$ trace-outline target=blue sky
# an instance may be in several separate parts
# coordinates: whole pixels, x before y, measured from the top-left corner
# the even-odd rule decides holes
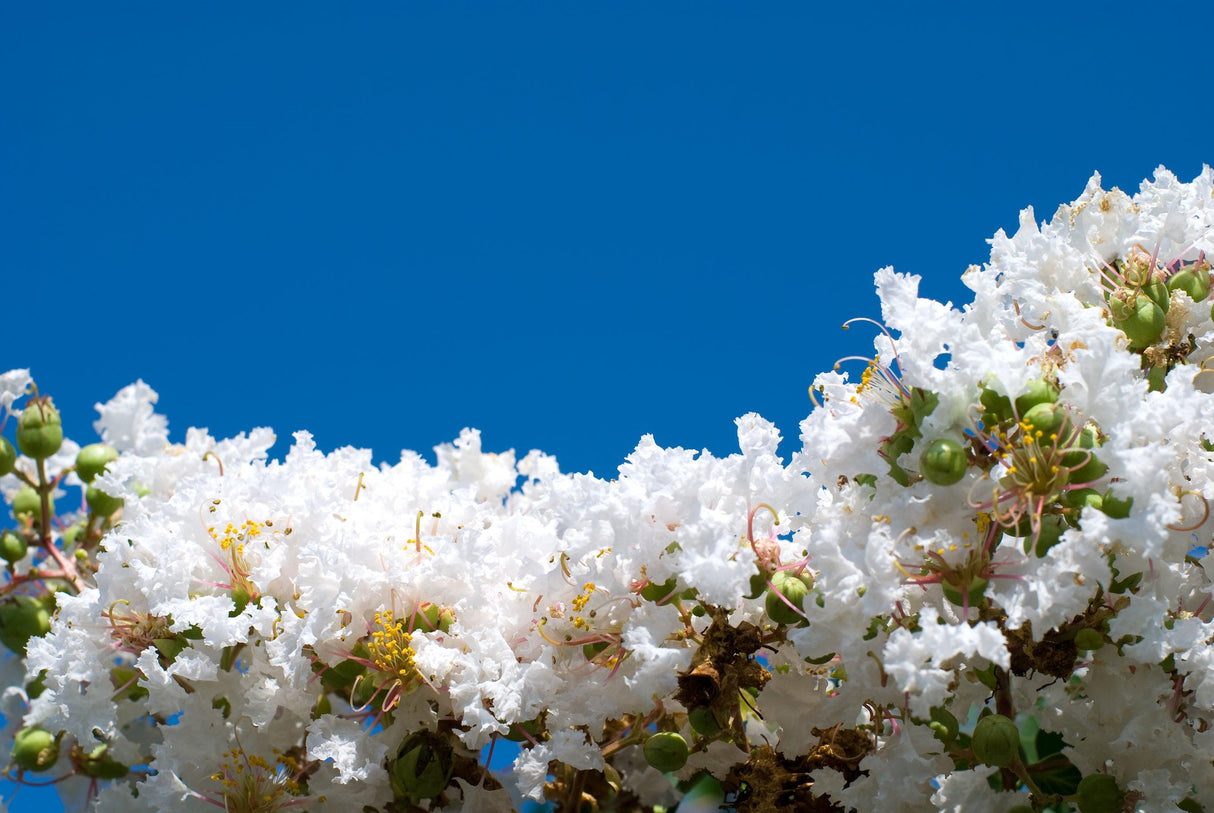
[[[140,377],[157,389],[175,440],[194,424],[223,436],[263,424],[276,428],[283,452],[293,430],[309,429],[321,447],[372,446],[379,461],[453,439],[465,425],[481,428],[488,450],[543,448],[569,469],[609,476],[645,432],[664,445],[735,451],[734,417],[754,410],[778,423],[791,450],[813,376],[844,355],[871,350],[868,332],[838,330],[849,316],[878,316],[871,274],[883,265],[922,275],[925,295],[964,303],[961,271],[988,258],[987,238],[1033,204],[1039,220],[1079,194],[1092,171],[1131,192],[1162,163],[1188,181],[1214,158],[1208,72],[1199,49],[1214,12],[1155,5],[1017,4],[997,13],[977,4],[932,12],[921,4],[822,11],[807,3],[640,2],[339,4],[7,3],[0,10],[0,262],[6,330],[0,368],[27,367],[63,411],[70,436],[90,442],[93,403]],[[23,789],[15,809],[41,798]]]

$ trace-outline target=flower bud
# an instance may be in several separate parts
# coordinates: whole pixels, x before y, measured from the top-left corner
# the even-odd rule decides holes
[[[76,459],[76,473],[81,480],[86,483],[91,483],[95,477],[103,472],[109,464],[118,458],[117,450],[106,444],[98,443],[85,446],[79,452]]]
[[[1066,410],[1056,403],[1042,403],[1034,406],[1022,415],[1022,422],[1029,426],[1034,435],[1039,432],[1042,439],[1048,441],[1053,435],[1057,435],[1062,429],[1066,421]]]
[[[34,521],[41,519],[42,507],[41,497],[33,487],[26,485],[21,487],[14,496],[12,503],[12,513],[19,520],[25,518],[27,522],[31,517]],[[53,499],[49,499],[52,516],[55,512]]]
[[[12,760],[21,769],[36,772],[48,771],[57,762],[59,754],[59,739],[46,730],[36,727],[26,727],[16,733],[11,751]]]
[[[437,735],[428,731],[421,731],[413,734],[404,741],[390,769],[391,785],[397,796],[412,800],[429,799],[439,796],[447,786],[452,776],[454,764],[449,746]]]
[[[0,435],[0,476],[6,475],[10,473],[14,470],[18,453],[14,446],[5,438]]]
[[[28,551],[28,544],[22,536],[6,529],[0,536],[0,557],[10,563],[14,563],[24,558]]]
[[[656,733],[644,742],[643,749],[645,759],[651,767],[663,773],[669,773],[679,770],[686,764],[689,754],[689,748],[685,739],[676,732],[665,731]]]
[[[1118,786],[1115,778],[1107,774],[1097,774],[1083,776],[1077,787],[1075,801],[1080,813],[1121,813],[1125,805],[1124,794]]]
[[[7,598],[0,606],[0,642],[17,654],[24,655],[30,637],[45,635],[51,629],[51,614],[40,600],[27,595],[15,594]]]
[[[1209,296],[1211,288],[1211,281],[1208,263],[1199,263],[1182,269],[1168,279],[1166,286],[1169,291],[1182,290],[1195,302],[1201,302]]]
[[[769,617],[778,624],[793,625],[805,623],[805,619],[798,610],[803,609],[805,597],[813,586],[813,577],[808,571],[804,571],[799,575],[795,576],[783,571],[777,571],[771,575],[771,585],[768,590],[765,601],[765,608]],[[793,605],[789,606],[785,599]]]
[[[997,767],[1005,767],[1017,760],[1019,753],[1019,733],[1015,723],[1008,717],[998,714],[993,714],[978,720],[972,736],[971,746],[978,762]]]
[[[85,495],[86,504],[94,515],[100,517],[108,517],[124,506],[124,499],[116,497],[90,485],[86,490]]]
[[[688,712],[689,724],[694,731],[704,737],[714,738],[720,735],[724,729],[724,727],[709,706],[700,706],[692,709]]]
[[[920,456],[920,472],[929,482],[943,486],[953,485],[963,478],[967,464],[966,454],[958,442],[950,438],[938,438],[930,443]]]
[[[30,399],[22,413],[16,432],[17,445],[25,456],[40,460],[49,457],[57,452],[62,445],[63,435],[61,420],[58,410],[53,406],[50,397]]]
[[[1110,308],[1113,317],[1112,324],[1123,331],[1129,340],[1130,350],[1140,351],[1154,343],[1161,335],[1166,323],[1166,310],[1145,294],[1138,293],[1130,300],[1115,297],[1110,300]]]
[[[1015,399],[1016,413],[1023,417],[1029,410],[1038,405],[1057,402],[1059,391],[1057,386],[1043,378],[1036,378],[1027,382],[1025,392]]]

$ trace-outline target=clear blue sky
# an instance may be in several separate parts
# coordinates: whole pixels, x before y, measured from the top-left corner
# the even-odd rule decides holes
[[[960,272],[989,255],[985,240],[1033,203],[1041,220],[1079,194],[1093,170],[1130,192],[1162,162],[1187,181],[1214,159],[1214,118],[1205,44],[1214,13],[1159,4],[1018,4],[997,15],[978,3],[932,13],[922,4],[823,11],[809,3],[286,3],[7,3],[0,6],[0,262],[6,329],[0,368],[27,367],[62,408],[70,436],[91,441],[92,405],[139,377],[158,389],[175,441],[193,424],[224,436],[261,424],[275,427],[283,452],[293,430],[310,429],[321,447],[372,446],[379,461],[453,439],[464,425],[481,428],[488,450],[543,448],[569,469],[609,475],[647,431],[661,444],[735,451],[734,417],[755,410],[778,423],[791,449],[813,376],[841,356],[872,349],[868,332],[838,330],[848,316],[877,316],[871,274],[884,264],[924,276],[925,294],[965,302]],[[31,809],[38,796],[24,789],[14,809]]]

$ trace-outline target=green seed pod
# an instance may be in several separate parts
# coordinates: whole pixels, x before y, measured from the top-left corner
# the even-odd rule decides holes
[[[1074,801],[1081,813],[1122,813],[1125,803],[1124,794],[1118,786],[1115,778],[1107,774],[1091,774],[1082,778],[1078,785]]]
[[[14,446],[5,438],[0,435],[0,476],[6,475],[10,473],[14,470],[18,454]]]
[[[938,438],[930,443],[920,456],[920,472],[929,482],[943,486],[953,485],[961,480],[964,476],[967,464],[967,457],[961,445],[951,438]]]
[[[14,563],[24,558],[28,551],[28,545],[25,539],[19,534],[6,530],[0,536],[0,557],[10,563]]]
[[[1085,627],[1077,631],[1074,640],[1077,649],[1085,651],[1094,651],[1100,649],[1105,643],[1104,636],[1098,631],[1094,629]]]
[[[1141,291],[1158,307],[1166,314],[1170,304],[1170,293],[1165,281],[1158,276],[1152,275],[1152,280],[1142,287]]]
[[[1003,715],[993,714],[978,720],[972,736],[971,745],[977,760],[981,763],[997,767],[1006,767],[1018,759],[1019,751],[1019,733],[1014,721]]]
[[[1030,431],[1044,443],[1049,443],[1052,436],[1057,436],[1062,430],[1068,418],[1065,409],[1058,404],[1050,403],[1042,403],[1034,406],[1021,415],[1022,422],[1028,426]]]
[[[98,443],[85,446],[79,452],[76,459],[76,473],[81,480],[86,483],[91,483],[95,477],[103,472],[109,464],[118,458],[117,450],[106,444]]]
[[[1166,284],[1169,291],[1182,290],[1195,302],[1202,302],[1209,296],[1211,288],[1210,268],[1207,263],[1196,264],[1186,267],[1170,277]]]
[[[1166,323],[1166,310],[1144,294],[1138,294],[1130,304],[1118,299],[1109,301],[1113,315],[1113,325],[1123,331],[1129,340],[1130,350],[1140,351],[1154,343],[1161,335]]]
[[[724,730],[723,724],[718,720],[716,715],[709,706],[701,706],[691,709],[688,713],[689,724],[694,731],[704,737],[714,738],[720,735]]]
[[[21,769],[34,772],[42,772],[50,769],[57,762],[59,754],[59,739],[47,731],[37,727],[26,727],[16,733],[11,751],[12,760]]]
[[[51,629],[51,614],[40,600],[20,593],[6,598],[0,606],[0,642],[17,654],[24,656],[28,642],[31,637],[45,635]]]
[[[124,499],[113,496],[90,485],[86,490],[85,495],[86,503],[93,514],[99,517],[108,517],[124,506]]]
[[[40,494],[32,487],[27,485],[21,487],[15,495],[12,502],[12,513],[19,521],[24,516],[27,520],[31,518],[35,521],[40,520],[42,506]],[[52,516],[55,512],[53,499],[50,499],[50,509]]]
[[[49,457],[57,452],[62,445],[63,435],[60,415],[48,395],[38,399],[30,399],[22,413],[16,432],[17,445],[25,456],[40,460]]]
[[[1027,382],[1025,392],[1015,399],[1016,413],[1023,417],[1029,410],[1038,405],[1055,403],[1059,395],[1059,390],[1057,386],[1043,378],[1036,378]]]
[[[769,617],[778,624],[791,625],[804,624],[806,619],[797,611],[803,609],[805,597],[813,586],[813,577],[808,571],[804,571],[798,576],[793,576],[784,571],[778,571],[771,576],[771,585],[768,590],[765,601],[765,608]],[[795,611],[784,599],[797,608]]]
[[[646,740],[643,746],[643,752],[646,760],[651,767],[663,773],[669,773],[679,770],[686,764],[689,754],[689,748],[685,739],[679,733],[666,731],[657,733]]]
[[[640,594],[643,600],[657,603],[666,600],[673,600],[672,594],[676,593],[677,585],[677,579],[673,577],[661,584],[650,582],[643,587]]]
[[[440,795],[450,781],[454,766],[451,749],[438,735],[428,731],[421,731],[413,734],[404,741],[390,769],[390,781],[396,797],[411,800],[431,799]]]

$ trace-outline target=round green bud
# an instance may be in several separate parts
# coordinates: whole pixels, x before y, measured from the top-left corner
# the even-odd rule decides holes
[[[650,582],[643,587],[640,594],[643,600],[657,603],[666,600],[671,599],[677,588],[677,579],[673,577],[661,584]]]
[[[20,520],[24,517],[40,520],[42,511],[42,504],[40,495],[33,487],[26,485],[21,487],[15,495],[12,502],[12,511],[14,516]],[[50,513],[55,514],[54,503],[52,498],[50,502]]]
[[[1110,301],[1113,318],[1113,325],[1123,331],[1129,340],[1130,350],[1140,351],[1154,343],[1161,335],[1166,324],[1166,310],[1145,294],[1138,294],[1130,303],[1116,298]]]
[[[19,534],[7,530],[0,533],[0,557],[10,563],[14,563],[24,558],[28,551],[28,545],[25,539]]]
[[[14,446],[5,438],[0,435],[0,476],[11,473],[14,469],[18,454]]]
[[[1100,649],[1105,643],[1104,636],[1098,631],[1094,629],[1085,627],[1077,631],[1074,640],[1077,649],[1085,651],[1094,651]]]
[[[1157,306],[1166,314],[1170,304],[1170,292],[1165,281],[1161,278],[1153,275],[1152,280],[1142,287],[1142,292]]]
[[[12,760],[21,769],[34,772],[42,772],[50,769],[58,761],[59,747],[58,739],[48,731],[37,727],[26,727],[16,733],[11,751]]]
[[[689,748],[685,739],[679,733],[666,731],[657,733],[647,739],[643,746],[643,752],[646,760],[651,767],[663,773],[669,773],[679,770],[686,764],[689,754]]]
[[[1067,420],[1066,410],[1061,406],[1054,403],[1042,403],[1034,406],[1026,412],[1021,414],[1021,419],[1031,433],[1042,442],[1047,444],[1051,442],[1051,438],[1061,432]]]
[[[962,586],[953,584],[947,581],[942,581],[941,585],[944,596],[951,603],[957,606],[978,607],[984,600],[984,593],[989,583],[987,579],[974,577],[970,582],[965,592],[965,600],[962,595]]]
[[[688,713],[689,724],[694,731],[704,737],[715,738],[723,732],[724,727],[709,706],[700,706],[691,709]]]
[[[1107,774],[1091,774],[1082,778],[1078,785],[1074,801],[1081,813],[1120,813],[1124,808],[1124,794],[1118,786],[1115,778]]]
[[[404,741],[391,767],[390,778],[393,789],[399,795],[411,800],[430,799],[439,796],[450,782],[454,765],[449,747],[436,735],[427,731],[415,733]]]
[[[118,458],[117,450],[106,444],[98,443],[85,446],[79,452],[76,459],[76,473],[81,480],[86,483],[91,483],[95,477],[103,472],[109,464]]]
[[[971,739],[971,746],[978,762],[997,767],[1005,767],[1017,760],[1019,753],[1019,732],[1014,722],[1004,715],[993,714],[978,720]]]
[[[115,497],[93,486],[88,486],[85,493],[85,500],[92,514],[101,517],[108,517],[124,506],[124,500],[119,497]]]
[[[44,459],[56,453],[62,445],[63,433],[60,415],[48,396],[40,399],[30,399],[22,413],[16,432],[17,445],[23,454],[34,459]]]
[[[967,457],[961,445],[951,438],[938,438],[930,443],[919,457],[920,472],[929,482],[943,486],[953,485],[963,478],[967,464]]]
[[[8,596],[0,606],[0,642],[17,654],[24,655],[30,637],[45,635],[51,629],[51,614],[42,602],[30,596],[22,594]]]
[[[1203,263],[1186,267],[1169,277],[1166,284],[1169,291],[1182,290],[1195,302],[1201,302],[1209,296],[1211,288],[1211,279],[1208,264]]]
[[[805,623],[805,619],[799,611],[803,609],[805,599],[813,585],[813,576],[807,571],[803,571],[799,576],[794,576],[784,571],[777,571],[771,575],[771,585],[768,589],[765,600],[765,608],[768,616],[778,624],[793,625]],[[789,606],[785,599],[793,605]]]
[[[1043,378],[1036,378],[1027,382],[1025,391],[1015,399],[1016,413],[1022,416],[1037,405],[1057,402],[1059,391],[1057,386]]]

